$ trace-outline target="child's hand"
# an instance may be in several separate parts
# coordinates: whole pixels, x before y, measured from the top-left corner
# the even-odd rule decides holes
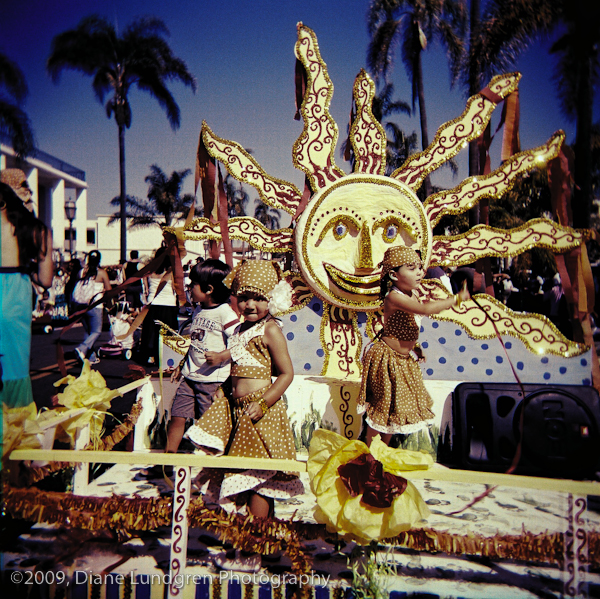
[[[245,411],[246,414],[250,417],[253,422],[256,422],[261,419],[263,415],[263,411],[261,407],[258,402],[252,402],[248,404],[248,405]]]
[[[172,383],[176,382],[180,379],[181,375],[181,367],[177,366],[171,375],[170,380]]]
[[[459,297],[461,302],[469,300],[471,297],[467,287],[467,283],[466,278],[463,283],[463,285],[459,293],[458,294]]]
[[[209,351],[205,351],[205,360],[207,364],[211,366],[215,365],[220,364],[222,360],[220,358],[220,352]]]
[[[426,361],[426,357],[421,347],[417,345],[417,346],[413,347],[412,351],[414,354],[418,362],[424,362]]]

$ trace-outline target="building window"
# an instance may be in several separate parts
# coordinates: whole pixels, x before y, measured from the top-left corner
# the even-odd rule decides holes
[[[71,253],[76,250],[76,238],[77,240],[76,230],[67,228],[65,231],[65,251],[69,251]]]
[[[95,245],[96,243],[96,230],[93,228],[88,228],[87,231],[87,244],[90,245]]]

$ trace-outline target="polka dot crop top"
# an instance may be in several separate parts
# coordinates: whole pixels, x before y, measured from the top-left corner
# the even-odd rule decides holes
[[[278,321],[268,316],[245,331],[235,333],[229,338],[228,347],[230,351],[232,363],[231,368],[231,376],[267,380],[271,380],[272,366],[271,356],[263,340],[265,328],[268,321],[273,320],[280,326]]]
[[[400,310],[395,310],[390,316],[385,319],[384,325],[383,336],[393,337],[401,341],[417,341],[419,336],[419,326],[416,321],[415,316],[411,313]]]

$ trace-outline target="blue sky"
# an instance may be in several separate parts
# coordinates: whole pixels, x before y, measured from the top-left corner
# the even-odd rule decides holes
[[[86,171],[88,185],[88,216],[110,213],[109,200],[119,193],[118,174],[117,128],[114,120],[107,119],[91,88],[91,77],[65,70],[58,85],[53,84],[44,69],[54,35],[76,26],[82,17],[95,13],[105,16],[122,28],[136,16],[154,15],[163,19],[170,31],[170,46],[187,64],[199,84],[196,94],[179,83],[170,87],[181,109],[181,128],[174,133],[155,99],[134,89],[130,97],[134,120],[126,135],[127,187],[129,193],[145,198],[148,185],[143,181],[153,163],[167,172],[193,167],[202,119],[206,121],[218,136],[233,140],[250,149],[267,173],[302,186],[304,176],[292,166],[291,149],[303,126],[294,119],[294,47],[298,20],[314,30],[335,89],[331,109],[343,140],[347,127],[354,78],[364,65],[368,40],[365,17],[369,0],[228,0],[196,2],[189,0],[95,0],[4,0],[0,25],[0,50],[17,62],[26,76],[30,92],[25,108],[31,118],[39,148]],[[525,52],[516,67],[524,74],[521,83],[521,138],[523,150],[545,142],[557,128],[566,130],[568,143],[574,141],[575,128],[560,113],[551,77],[553,59],[547,53],[549,42],[539,42]],[[461,89],[450,90],[447,65],[444,54],[434,46],[427,51],[424,65],[426,102],[431,138],[439,125],[460,115],[466,101]],[[397,97],[409,101],[410,86],[400,59],[393,74]],[[447,173],[437,181],[451,187],[467,174],[466,158],[460,155],[460,177],[453,181]],[[408,133],[419,128],[417,115],[397,119]],[[184,192],[193,192],[193,175],[189,175]],[[338,165],[349,171],[337,151]]]

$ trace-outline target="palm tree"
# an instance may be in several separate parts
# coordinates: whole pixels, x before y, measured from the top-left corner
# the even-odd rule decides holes
[[[106,113],[109,118],[114,115],[118,128],[120,181],[121,259],[126,260],[126,208],[127,200],[125,176],[125,130],[131,126],[132,112],[128,96],[133,85],[153,96],[165,111],[171,127],[175,130],[180,126],[180,110],[167,86],[168,81],[178,80],[196,91],[196,81],[189,71],[185,62],[174,55],[165,38],[169,33],[163,21],[154,17],[136,19],[126,27],[121,36],[104,17],[93,15],[83,19],[76,28],[59,34],[53,39],[51,52],[47,62],[47,69],[55,83],[64,69],[73,69],[93,77],[92,85],[97,98],[102,104],[107,93],[113,92],[105,105]]]
[[[242,183],[239,183],[228,173],[224,181],[224,190],[227,198],[228,210],[228,216],[233,217],[244,216],[246,213],[246,207],[250,199],[248,194],[244,189]]]
[[[191,173],[190,169],[178,171],[173,171],[169,177],[156,165],[152,165],[150,174],[145,177],[145,182],[149,184],[147,200],[143,200],[134,196],[127,196],[126,203],[128,209],[127,216],[130,228],[157,225],[162,227],[171,225],[178,220],[185,218],[194,199],[192,194],[181,195],[181,191],[185,178]],[[121,220],[121,215],[120,211],[113,214],[109,220],[109,224]],[[118,207],[121,201],[119,195],[111,200],[111,205]],[[200,210],[196,210],[197,215]]]
[[[415,131],[408,137],[404,132],[396,123],[389,122],[385,124],[388,135],[386,150],[386,175],[390,175],[395,170],[402,165],[411,154],[415,153],[417,146],[417,135]]]
[[[274,230],[279,229],[281,217],[279,210],[273,208],[263,203],[260,199],[255,199],[255,205],[254,218],[258,220],[262,224],[269,229]]]
[[[34,135],[29,118],[21,106],[28,94],[28,90],[24,75],[18,65],[6,56],[0,52],[0,133],[9,137],[13,148],[19,158],[23,158],[34,151],[35,146]]]
[[[456,0],[371,0],[368,12],[368,26],[371,39],[367,56],[367,65],[377,83],[383,82],[387,85],[397,46],[401,43],[401,54],[412,88],[412,101],[413,111],[417,102],[419,106],[422,148],[429,146],[429,138],[424,93],[422,65],[422,53],[426,48],[429,41],[438,40],[445,46],[451,69],[451,83],[457,80],[463,51],[464,5]],[[425,193],[429,196],[429,183],[427,178],[424,183]]]

